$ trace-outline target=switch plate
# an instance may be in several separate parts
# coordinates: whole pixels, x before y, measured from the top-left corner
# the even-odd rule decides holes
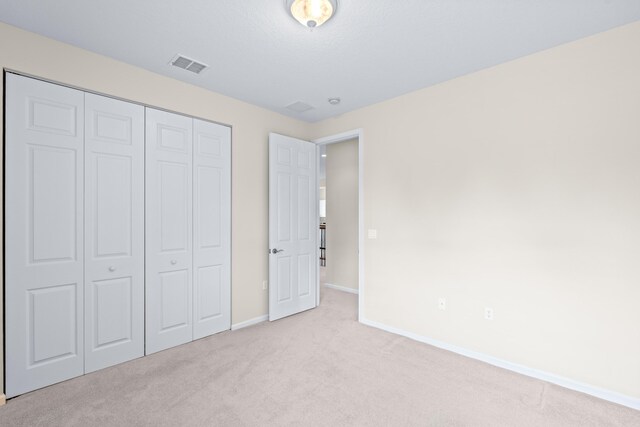
[[[438,301],[438,306],[440,310],[446,310],[446,299],[444,298],[439,298]]]
[[[265,279],[262,283],[262,288],[263,290],[267,290],[268,288],[268,281],[266,280]]]
[[[488,307],[485,307],[485,319],[488,320],[493,320],[494,316],[493,309]]]
[[[368,239],[377,239],[377,230],[375,229],[368,229]]]

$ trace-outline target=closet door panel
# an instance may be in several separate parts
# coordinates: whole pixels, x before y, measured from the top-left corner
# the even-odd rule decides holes
[[[193,337],[193,302],[192,239],[193,232],[192,217],[192,118],[147,108],[146,113],[146,353],[148,354],[191,341]]]
[[[6,148],[5,173],[6,177],[5,204],[5,254],[6,340],[6,395],[10,397],[80,375],[84,369],[83,338],[83,155],[84,123],[83,112],[84,96],[83,92],[8,73],[6,77]]]
[[[105,97],[86,93],[85,98],[85,239],[85,371],[90,372],[144,355],[144,107]]]
[[[225,126],[194,119],[194,166],[193,170],[194,194],[194,339],[230,329],[231,293],[230,269],[231,187],[231,129]]]

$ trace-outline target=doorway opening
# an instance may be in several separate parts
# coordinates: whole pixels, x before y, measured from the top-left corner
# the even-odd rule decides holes
[[[361,128],[313,141],[318,145],[318,204],[319,259],[318,278],[317,305],[320,305],[320,295],[324,287],[358,295],[358,320],[363,319],[364,267],[363,174],[363,138]]]

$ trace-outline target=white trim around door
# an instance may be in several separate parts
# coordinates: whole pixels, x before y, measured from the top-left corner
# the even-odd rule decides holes
[[[359,249],[358,258],[358,320],[361,322],[364,317],[363,306],[365,287],[364,264],[365,257],[364,246],[364,166],[364,131],[360,128],[313,140],[314,143],[319,146],[342,142],[353,139],[358,139],[358,245]],[[317,269],[317,305],[319,305],[319,292],[320,284],[319,269]],[[316,216],[317,220],[316,229],[319,229],[319,211]],[[317,175],[319,172],[319,155],[318,160]],[[319,209],[319,202],[316,202],[316,209]],[[320,255],[318,250],[317,260]]]

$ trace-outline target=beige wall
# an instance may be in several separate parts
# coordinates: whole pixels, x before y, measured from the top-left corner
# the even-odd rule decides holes
[[[314,136],[322,137],[357,128],[364,129],[365,228],[378,229],[378,239],[365,242],[364,317],[400,329],[640,399],[640,37],[639,22],[412,93],[313,125]],[[494,321],[484,320],[484,307],[494,308]],[[437,310],[438,297],[447,297],[447,311]]]
[[[30,74],[77,87],[232,125],[232,322],[237,323],[266,314],[268,310],[267,291],[262,290],[262,281],[268,279],[266,250],[268,246],[267,235],[267,190],[268,175],[267,148],[268,132],[276,132],[303,138],[307,136],[308,124],[184,83],[83,50],[0,23],[0,67]],[[0,367],[0,385],[4,382]],[[4,365],[0,351],[0,366]]]
[[[327,145],[326,172],[327,220],[326,249],[326,283],[352,289],[358,289],[358,139]]]

